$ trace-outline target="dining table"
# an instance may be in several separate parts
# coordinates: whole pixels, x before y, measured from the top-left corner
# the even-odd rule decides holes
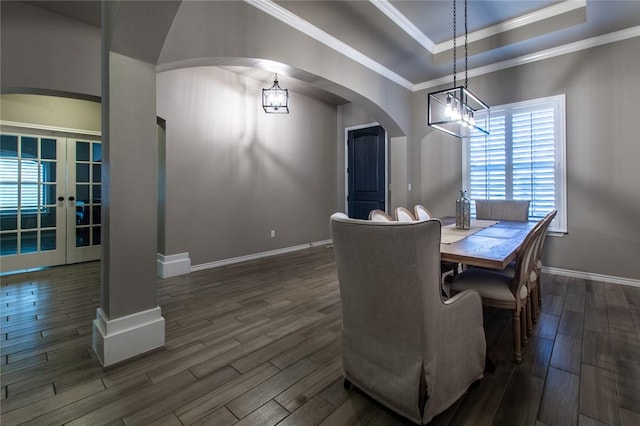
[[[455,228],[455,217],[444,217],[439,219],[442,223],[441,244],[441,260],[450,262],[501,270],[516,258],[518,251],[530,230],[536,225],[538,221],[502,221],[472,220],[470,229],[466,230]]]

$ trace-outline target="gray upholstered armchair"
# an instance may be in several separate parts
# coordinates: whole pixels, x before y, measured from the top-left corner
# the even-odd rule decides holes
[[[331,217],[331,230],[335,251],[343,313],[342,340],[342,356],[345,385],[351,383],[387,407],[416,423],[426,423],[460,398],[471,384],[483,377],[486,350],[481,301],[477,292],[473,291],[461,293],[444,302],[440,295],[440,222],[436,220],[417,222],[376,222],[351,219],[338,212]]]

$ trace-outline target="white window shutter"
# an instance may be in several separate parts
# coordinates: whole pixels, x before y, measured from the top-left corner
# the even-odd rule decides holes
[[[470,199],[522,199],[531,200],[530,215],[531,219],[541,219],[553,208],[558,208],[558,215],[551,228],[553,230],[566,232],[566,207],[564,155],[565,150],[564,129],[564,95],[523,102],[503,106],[493,107],[490,114],[490,135],[487,136],[478,132],[473,134],[465,144],[464,181]],[[475,203],[472,202],[472,214],[475,214]]]

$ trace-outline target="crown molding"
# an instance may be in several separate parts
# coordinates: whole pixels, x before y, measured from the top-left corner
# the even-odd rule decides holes
[[[582,8],[586,8],[587,0],[567,0],[565,1],[506,21],[469,33],[468,34],[468,43],[472,43],[505,32],[509,31],[542,21]],[[435,45],[432,52],[434,55],[449,50],[453,49],[453,39]],[[460,36],[456,38],[456,45],[464,44],[464,36]]]
[[[391,4],[389,0],[369,0],[371,4],[377,8],[400,28],[421,45],[430,53],[433,53],[436,44],[417,27],[403,14]]]
[[[468,76],[473,77],[482,75],[513,67],[572,53],[578,51],[632,38],[640,36],[640,26],[633,27],[575,42],[507,60],[472,69],[468,71]],[[448,83],[453,81],[452,75],[447,76],[435,79],[414,85],[412,89],[415,92]]]
[[[414,92],[449,83],[454,79],[450,75],[420,83],[414,84],[401,76],[310,23],[276,4],[271,0],[243,0],[249,4],[344,55],[405,88]],[[474,77],[521,65],[555,57],[606,44],[640,36],[640,26],[633,27],[575,42],[484,66],[468,70],[468,77]],[[583,6],[586,0],[568,0],[555,6],[552,12],[557,14],[560,6],[567,8],[564,12]],[[535,18],[528,15],[543,14],[539,11],[510,21],[529,22]],[[542,9],[548,15],[551,7]]]
[[[275,18],[325,45],[375,72],[409,90],[415,85],[408,80],[384,66],[343,42],[305,20],[294,14],[270,0],[244,0],[245,2]]]

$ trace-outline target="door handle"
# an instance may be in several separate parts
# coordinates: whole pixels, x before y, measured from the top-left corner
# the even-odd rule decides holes
[[[62,196],[60,196],[56,199],[59,201],[64,201],[64,197]]]
[[[75,197],[74,196],[70,196],[69,199],[69,201],[75,201]]]

